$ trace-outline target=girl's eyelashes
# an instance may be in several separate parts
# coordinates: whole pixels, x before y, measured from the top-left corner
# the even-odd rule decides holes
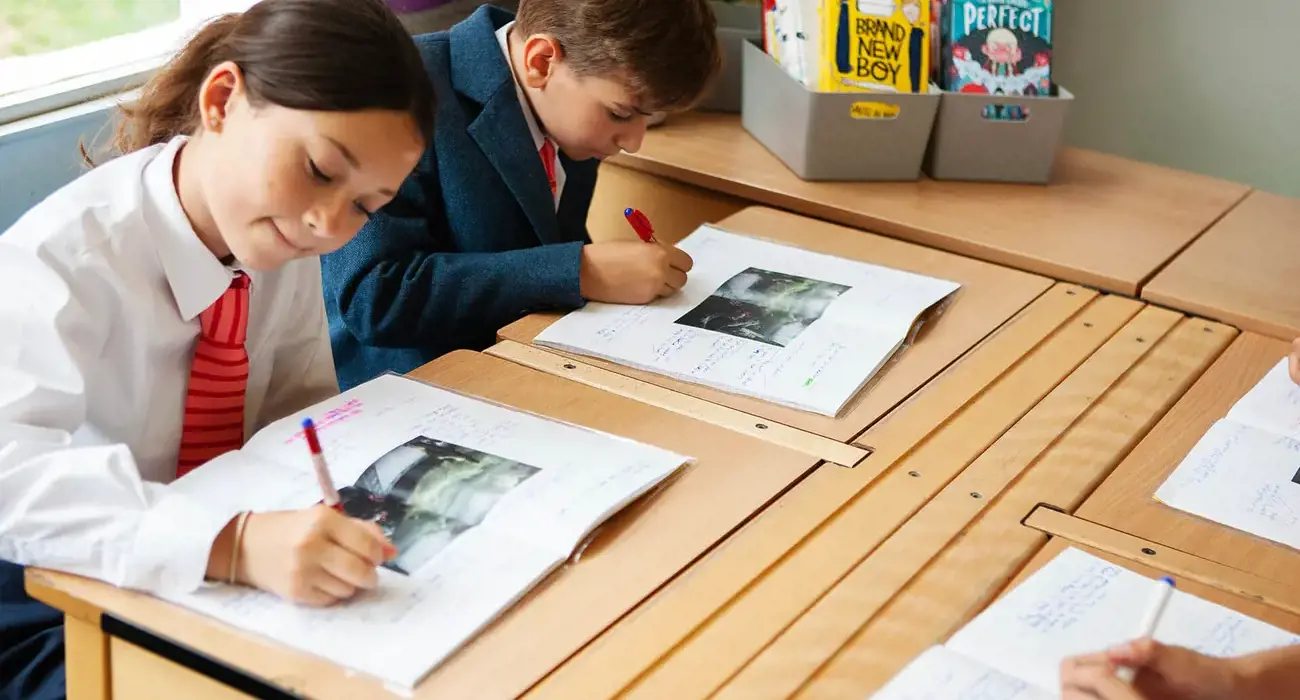
[[[355,202],[354,206],[358,212],[367,217],[372,216],[374,212],[368,209],[360,202]]]
[[[318,167],[314,161],[309,158],[308,163],[311,175],[315,180],[323,184],[329,184],[334,180],[327,175]]]
[[[608,110],[610,117],[614,120],[620,122],[624,122],[628,121],[632,119],[632,115],[628,114],[620,113],[614,110]]]

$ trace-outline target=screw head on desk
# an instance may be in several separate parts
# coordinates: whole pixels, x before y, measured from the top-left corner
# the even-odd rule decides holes
[[[1094,324],[1091,322],[1086,322],[1082,325],[1087,328],[1092,328]]]
[[[565,364],[564,363],[563,368],[567,370],[572,370],[576,369],[576,365],[572,364]]]
[[[909,476],[916,478],[921,476],[919,472],[917,471],[910,471],[908,472]]]
[[[761,430],[765,430],[768,429],[768,425],[763,423],[757,423],[755,427]]]
[[[1135,340],[1139,343],[1143,343],[1145,342],[1145,338],[1141,337],[1139,337]]]
[[[981,499],[983,495],[978,492],[972,492],[971,491],[970,496],[975,499]]]
[[[1156,554],[1156,550],[1149,548],[1143,548],[1141,551],[1144,555],[1153,556]]]

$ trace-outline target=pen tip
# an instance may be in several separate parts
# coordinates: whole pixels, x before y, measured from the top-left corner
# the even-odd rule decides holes
[[[313,420],[309,417],[303,419],[301,424],[303,428],[310,428],[313,424]]]
[[[624,212],[625,216],[630,215],[631,215],[633,210],[629,207],[630,208],[625,208]]]
[[[1160,581],[1167,584],[1172,587],[1177,587],[1173,578],[1168,576],[1165,576],[1160,579]]]

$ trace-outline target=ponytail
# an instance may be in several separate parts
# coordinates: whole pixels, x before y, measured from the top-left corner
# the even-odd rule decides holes
[[[179,135],[197,133],[201,127],[198,92],[213,68],[229,60],[241,67],[248,100],[255,107],[269,103],[292,109],[316,111],[359,111],[376,108],[409,112],[426,140],[431,139],[434,108],[432,87],[415,44],[397,17],[382,0],[262,0],[244,13],[223,15],[203,27],[168,64],[145,85],[137,99],[120,107],[119,121],[110,148],[122,155],[167,141]],[[83,145],[81,154],[88,164],[94,166]]]
[[[219,52],[219,48],[235,31],[241,19],[239,14],[226,14],[204,26],[167,65],[145,85],[137,99],[120,107],[120,118],[112,143],[112,150],[124,154],[169,141],[178,135],[195,133],[200,125],[198,94],[200,87],[210,71],[218,63],[213,59]]]

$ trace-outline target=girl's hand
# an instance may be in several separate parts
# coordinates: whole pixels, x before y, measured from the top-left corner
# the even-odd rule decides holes
[[[1229,700],[1240,683],[1236,661],[1206,656],[1181,647],[1166,646],[1148,639],[1134,642],[1100,653],[1066,659],[1061,666],[1062,700]],[[1118,667],[1129,667],[1137,671],[1135,682],[1130,686],[1115,676]]]
[[[1296,384],[1300,384],[1300,338],[1296,338],[1293,342],[1289,359],[1289,363],[1290,377]]]
[[[238,577],[241,582],[276,594],[289,601],[310,606],[327,606],[352,597],[360,590],[373,589],[377,584],[377,567],[398,554],[378,526],[372,522],[355,519],[323,505],[318,505],[307,510],[249,514],[239,552]]]

